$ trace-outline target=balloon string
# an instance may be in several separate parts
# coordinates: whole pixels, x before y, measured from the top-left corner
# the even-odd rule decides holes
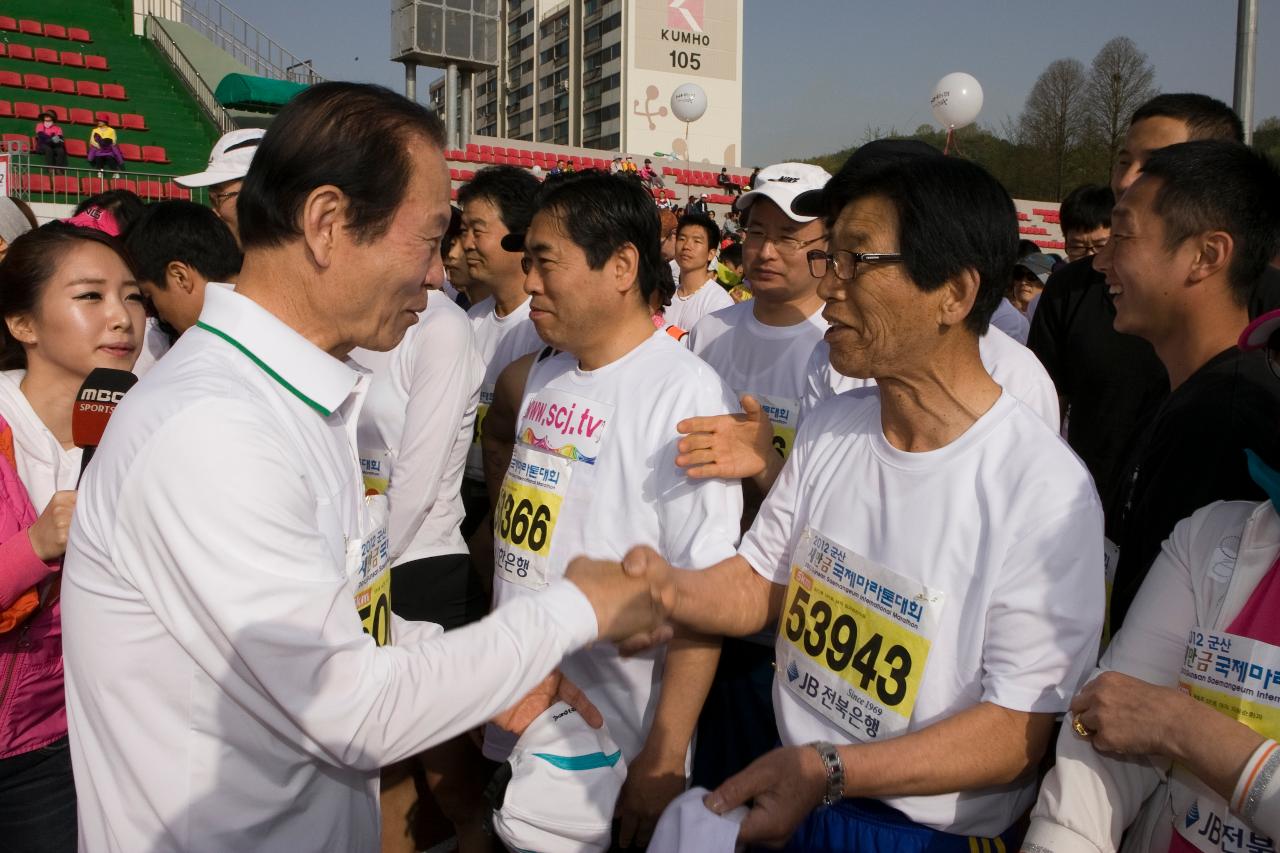
[[[944,155],[949,154],[953,141],[953,137],[954,129],[949,128],[947,132],[944,148]]]

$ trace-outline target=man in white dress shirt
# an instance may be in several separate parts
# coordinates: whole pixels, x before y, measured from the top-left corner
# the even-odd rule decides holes
[[[385,504],[363,498],[355,428],[369,378],[343,360],[355,346],[384,351],[395,346],[426,305],[428,286],[443,277],[438,246],[449,220],[448,181],[440,123],[430,112],[382,87],[324,82],[299,95],[278,115],[255,157],[238,201],[245,260],[236,291],[209,287],[200,320],[119,407],[80,492],[63,584],[67,700],[83,851],[378,851],[378,769],[444,741],[513,705],[548,676],[561,658],[599,637],[614,638],[653,626],[656,607],[647,587],[581,564],[541,595],[511,602],[481,622],[445,635],[434,624],[405,622],[390,615]]]

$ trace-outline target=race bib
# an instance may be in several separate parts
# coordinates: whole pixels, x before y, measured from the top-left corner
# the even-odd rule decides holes
[[[856,741],[871,742],[903,733],[909,725],[931,647],[937,635],[945,595],[869,561],[816,532],[806,529],[795,551],[776,645],[778,676],[790,692]]]
[[[798,426],[800,402],[786,398],[746,392],[752,394],[770,419],[773,431],[772,443],[775,450],[784,460],[788,457],[793,447]]]
[[[364,535],[347,543],[347,572],[356,585],[355,605],[365,633],[371,635],[378,647],[391,642],[390,573],[390,550],[387,529],[389,506],[385,495],[365,497],[365,511],[361,529],[367,531]]]
[[[361,452],[360,461],[366,496],[384,495],[388,492],[390,473],[390,454],[385,451],[380,452]]]
[[[1178,687],[1200,702],[1210,706],[1267,738],[1280,739],[1280,647],[1235,635],[1191,629]],[[1175,764],[1172,775],[1175,804],[1189,803],[1184,814],[1175,817],[1175,828],[1182,837],[1204,853],[1269,853],[1275,849],[1270,839],[1252,832],[1247,825],[1233,816],[1223,798],[1182,767]]]

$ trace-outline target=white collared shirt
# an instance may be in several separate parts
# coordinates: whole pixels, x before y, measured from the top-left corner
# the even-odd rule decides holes
[[[461,733],[516,701],[567,654],[593,639],[597,627],[589,601],[569,583],[501,609],[482,623],[444,636],[436,626],[393,619],[392,644],[378,648],[360,628],[348,545],[368,534],[354,434],[368,377],[326,354],[251,300],[217,286],[207,289],[201,320],[119,404],[81,489],[64,571],[63,613],[68,715],[78,796],[80,849],[98,851],[375,851],[379,849],[378,769]]]

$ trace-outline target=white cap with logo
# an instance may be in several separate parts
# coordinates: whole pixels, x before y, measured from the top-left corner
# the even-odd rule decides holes
[[[210,186],[244,178],[249,169],[255,152],[265,132],[263,128],[245,128],[228,132],[217,141],[211,151],[207,169],[202,172],[174,178],[178,184],[190,188]]]
[[[741,195],[734,204],[734,208],[740,211],[746,210],[759,197],[768,198],[792,219],[798,222],[809,222],[817,217],[797,215],[792,209],[792,201],[802,193],[823,188],[831,176],[825,169],[813,164],[789,162],[768,166],[760,171],[751,190]]]

